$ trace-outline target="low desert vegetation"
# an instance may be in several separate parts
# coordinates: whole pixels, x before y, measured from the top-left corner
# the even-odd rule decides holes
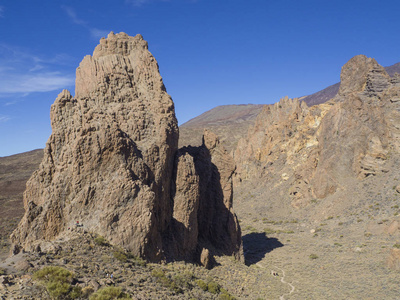
[[[109,244],[107,240],[102,236],[98,235],[100,236],[95,237],[94,240],[95,244],[102,246],[108,246]]]
[[[90,300],[103,300],[122,299],[132,299],[130,296],[123,292],[121,288],[117,287],[113,287],[111,286],[109,287],[105,287],[100,289],[89,297]]]
[[[114,259],[115,258],[120,261],[122,262],[126,262],[128,259],[128,258],[127,254],[123,251],[119,249],[113,252]]]
[[[33,274],[33,279],[39,281],[46,289],[48,293],[52,299],[75,299],[80,297],[81,293],[80,288],[74,287],[72,286],[72,282],[74,278],[73,273],[66,269],[60,267],[54,266],[47,266]]]

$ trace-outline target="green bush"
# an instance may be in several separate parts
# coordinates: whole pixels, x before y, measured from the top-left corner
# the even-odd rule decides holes
[[[109,244],[106,239],[102,236],[97,236],[94,240],[95,244],[102,246],[108,246]]]
[[[318,258],[319,257],[315,254],[310,254],[309,258],[313,260]]]
[[[157,269],[153,269],[151,273],[152,276],[158,278],[164,277],[165,275],[164,271],[162,269],[156,268]]]
[[[128,254],[128,258],[132,259],[134,264],[137,266],[140,266],[145,267],[147,264],[147,262],[141,258],[140,257],[136,257],[129,253]]]
[[[207,288],[210,293],[214,294],[218,294],[220,291],[220,285],[217,283],[212,281],[208,283]]]
[[[183,289],[179,286],[179,284],[172,280],[170,280],[168,285],[166,286],[169,288],[174,292],[178,294],[179,293],[183,293]]]
[[[115,258],[122,262],[126,262],[128,258],[126,254],[122,251],[120,250],[116,250],[118,251],[114,251],[113,254],[114,258]]]
[[[236,300],[236,298],[229,294],[225,289],[221,288],[220,291],[219,299],[224,300]]]
[[[63,268],[54,266],[47,266],[33,274],[33,279],[40,281],[44,285],[48,292],[51,297],[57,299],[66,298],[79,297],[78,293],[78,290],[72,288],[71,284],[73,279],[73,273]],[[70,291],[72,293],[70,296]]]
[[[178,275],[171,279],[171,278],[167,277],[163,270],[157,268],[152,270],[151,274],[154,278],[155,276],[161,284],[176,293],[183,293],[183,291],[182,287],[188,287],[188,283],[184,279],[184,278],[179,275]]]
[[[190,284],[190,279],[185,276],[179,275],[175,275],[172,280],[179,286],[185,288],[189,288]]]
[[[207,282],[206,284],[203,280],[199,279],[200,280],[196,280],[196,284],[204,291],[207,291],[208,289],[208,287]]]
[[[117,287],[113,287],[111,286],[109,287],[105,287],[100,289],[89,297],[90,300],[103,300],[122,299],[132,299],[130,296],[122,292],[121,288]]]
[[[74,287],[73,287],[71,292],[70,290],[69,297],[72,299],[77,299],[81,297],[82,295],[83,297],[82,288],[80,287]]]

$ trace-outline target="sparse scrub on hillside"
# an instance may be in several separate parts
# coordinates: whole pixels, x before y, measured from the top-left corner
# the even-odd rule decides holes
[[[274,234],[276,231],[270,228],[265,228],[264,230],[265,234]]]
[[[102,236],[98,235],[100,236],[98,236],[95,238],[94,239],[95,244],[102,246],[108,246],[109,244],[107,240]]]
[[[122,262],[126,262],[128,259],[128,257],[125,252],[121,250],[117,250],[113,252],[113,257]]]
[[[220,285],[217,283],[213,281],[210,281],[207,285],[207,289],[210,293],[214,294],[218,294],[220,291]]]
[[[310,254],[309,257],[311,260],[314,260],[318,258],[318,255],[317,255],[313,253],[314,254]]]
[[[73,282],[73,273],[66,269],[60,267],[54,266],[48,266],[34,273],[32,278],[40,282],[46,289],[51,298],[56,299],[69,299],[67,298],[75,299],[81,296],[81,289],[78,287],[74,287],[70,284]]]
[[[180,274],[172,276],[171,275],[167,276],[167,275],[163,270],[159,268],[156,268],[152,270],[151,274],[152,276],[157,278],[158,282],[160,282],[163,286],[168,288],[172,291],[177,294],[183,293],[184,289],[190,289],[192,285],[191,281],[193,277],[191,276],[180,275]]]
[[[265,234],[282,234],[280,233],[291,234],[295,232],[292,230],[276,230],[269,228],[265,228],[264,230]]]
[[[236,298],[229,294],[230,293],[225,290],[226,289],[221,288],[220,290],[219,299],[222,300],[235,300]]]
[[[203,291],[207,291],[208,288],[207,283],[200,279],[198,279],[197,281],[196,279],[196,283]]]
[[[253,233],[257,232],[257,229],[249,225],[248,225],[244,227],[243,230],[244,231],[249,231]]]
[[[89,299],[92,300],[103,300],[122,299],[132,299],[130,296],[123,292],[121,288],[117,287],[113,287],[111,286],[109,287],[104,287],[100,289],[96,292],[91,295]]]

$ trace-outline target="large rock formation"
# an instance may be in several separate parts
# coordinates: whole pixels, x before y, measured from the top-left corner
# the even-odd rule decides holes
[[[174,201],[174,226],[173,235],[179,245],[183,245],[183,248],[175,250],[180,256],[185,255],[185,249],[193,248],[198,242],[203,248],[217,249],[223,253],[234,254],[237,259],[242,259],[241,238],[238,221],[232,209],[233,192],[232,187],[232,176],[235,170],[235,164],[232,158],[221,144],[217,136],[208,130],[204,132],[202,145],[198,147],[185,147],[179,150],[177,161],[176,186]]]
[[[76,71],[76,85],[75,98],[66,89],[60,94],[51,108],[52,134],[47,142],[42,163],[28,182],[24,198],[25,214],[17,229],[11,236],[15,251],[21,248],[29,250],[40,244],[43,248],[47,242],[60,237],[67,237],[69,231],[79,222],[86,230],[102,235],[112,243],[119,245],[131,251],[136,255],[155,261],[166,258],[184,257],[189,259],[195,257],[203,246],[198,244],[196,234],[203,238],[202,225],[196,224],[202,220],[201,199],[203,174],[198,174],[190,163],[183,166],[181,162],[174,173],[178,141],[178,129],[172,100],[166,91],[155,59],[147,49],[147,42],[139,35],[131,37],[124,33],[116,34],[110,33],[107,39],[102,39],[92,54],[85,57]],[[240,227],[236,224],[221,234],[240,236]],[[193,176],[181,190],[180,183],[189,171]],[[179,235],[185,239],[182,244],[171,245],[175,240],[169,237]],[[239,253],[240,240],[236,240],[235,246],[229,254]],[[219,198],[215,197],[206,200],[219,202]],[[184,225],[176,230],[176,222]],[[175,185],[174,174],[177,175],[177,189]],[[172,193],[177,194],[174,202]],[[211,245],[219,246],[211,241]]]
[[[234,155],[238,166],[235,179],[238,185],[247,181],[265,181],[271,191],[279,189],[280,197],[288,199],[293,207],[298,208],[304,207],[319,199],[323,199],[340,191],[344,194],[353,188],[357,180],[387,172],[386,161],[390,151],[399,153],[399,136],[400,114],[398,108],[400,88],[398,74],[391,78],[384,69],[373,59],[360,55],[353,58],[342,68],[340,88],[338,94],[332,101],[310,107],[297,99],[284,99],[272,106],[266,106],[257,118],[256,124],[249,132],[248,137],[240,141]]]

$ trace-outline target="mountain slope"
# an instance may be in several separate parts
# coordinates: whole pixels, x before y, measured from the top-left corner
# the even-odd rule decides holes
[[[225,105],[216,107],[181,125],[179,129],[180,131],[179,147],[190,145],[195,146],[201,145],[201,139],[204,129],[209,129],[218,135],[221,141],[229,152],[235,147],[238,140],[246,134],[249,127],[253,125],[256,117],[264,105],[246,104],[248,105]]]
[[[14,228],[24,214],[24,208],[22,200],[26,182],[32,174],[38,167],[43,156],[43,150],[39,149],[6,157],[0,157],[0,234],[0,238],[7,251],[8,238]]]

